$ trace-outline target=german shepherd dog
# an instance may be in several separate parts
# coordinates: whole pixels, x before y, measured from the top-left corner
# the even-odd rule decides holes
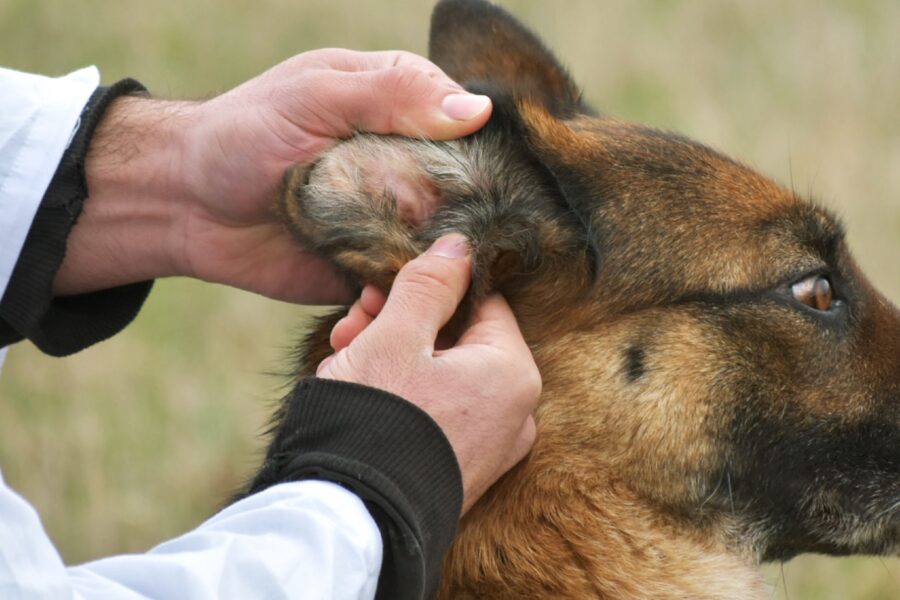
[[[444,565],[441,595],[446,598],[759,598],[769,593],[756,565],[805,553],[900,555],[900,312],[870,285],[851,259],[840,226],[831,214],[722,154],[682,136],[598,115],[583,102],[573,81],[534,34],[501,9],[480,0],[444,0],[433,12],[430,58],[457,81],[494,99],[494,114],[482,132],[445,143],[361,134],[341,144],[310,168],[297,167],[288,174],[279,207],[290,229],[357,280],[387,289],[399,268],[442,234],[459,230],[471,240],[475,264],[468,302],[497,289],[509,300],[544,380],[536,443],[528,458],[499,481],[466,515]],[[339,314],[325,320],[306,342],[300,374],[310,374],[329,352],[328,333]],[[403,196],[409,188],[429,196],[437,209],[427,218],[409,214]]]

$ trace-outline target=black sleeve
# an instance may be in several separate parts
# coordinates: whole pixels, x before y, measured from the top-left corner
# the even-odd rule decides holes
[[[0,304],[0,347],[28,338],[45,353],[56,356],[68,355],[114,335],[133,320],[150,291],[153,282],[142,282],[81,295],[52,297],[52,283],[65,255],[68,235],[81,213],[83,204],[88,195],[85,173],[85,157],[96,127],[112,100],[124,94],[143,92],[145,88],[135,80],[125,79],[109,87],[101,87],[96,90],[82,112],[78,129],[65,153],[44,195]]]
[[[462,478],[452,447],[437,424],[418,407],[388,392],[344,382],[312,378],[300,382],[286,401],[262,468],[250,486],[248,495],[278,483],[306,479],[324,479],[347,487],[362,498],[381,531],[384,551],[376,598],[398,600],[431,598],[436,594],[440,577],[442,559],[455,534],[462,506]]]

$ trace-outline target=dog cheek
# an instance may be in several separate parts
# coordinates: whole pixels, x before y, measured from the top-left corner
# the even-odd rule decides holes
[[[572,448],[570,452],[589,457],[595,469],[615,471],[632,489],[648,499],[666,505],[692,506],[704,497],[720,467],[722,415],[713,396],[718,370],[710,364],[711,349],[696,339],[715,340],[708,334],[698,335],[696,320],[669,315],[664,331],[657,315],[648,313],[591,333],[572,335],[554,353],[543,347],[537,356],[542,373],[546,373],[544,404],[539,414],[541,437],[548,444]],[[576,359],[566,349],[580,348]],[[635,337],[635,331],[645,331],[648,335]]]

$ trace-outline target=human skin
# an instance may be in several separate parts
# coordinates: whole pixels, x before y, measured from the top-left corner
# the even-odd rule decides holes
[[[425,58],[399,51],[364,53],[327,48],[298,55],[222,95],[206,102],[169,101],[136,97],[120,98],[108,109],[92,139],[85,165],[90,198],[69,238],[66,256],[53,284],[56,295],[77,294],[160,277],[182,275],[250,290],[273,298],[306,304],[335,303],[350,300],[342,283],[327,264],[297,244],[274,218],[272,200],[287,166],[313,162],[320,153],[358,130],[446,140],[471,133],[486,123],[492,106],[486,97],[468,94]]]
[[[361,53],[328,48],[296,56],[223,95],[205,102],[168,101],[141,97],[119,98],[110,106],[93,137],[85,163],[89,197],[68,241],[67,254],[53,284],[55,295],[83,293],[166,276],[186,276],[249,290],[277,299],[307,304],[348,302],[353,299],[330,265],[298,244],[276,220],[271,206],[285,169],[294,164],[311,163],[325,150],[357,131],[443,139],[459,137],[479,129],[491,115],[490,99],[467,93],[425,58],[402,52]],[[437,334],[456,309],[471,278],[471,257],[464,239],[450,235],[402,269],[388,299],[369,287],[335,330],[336,355],[324,363],[319,376],[361,383],[390,391],[421,407],[438,423],[452,445],[462,472],[465,511],[504,472],[526,456],[536,432],[532,416],[540,391],[540,376],[509,307],[500,296],[492,296],[476,309],[471,323],[453,348],[435,349]]]
[[[351,381],[386,390],[405,398],[413,398],[441,427],[453,447],[463,475],[463,514],[500,476],[525,457],[533,444],[537,430],[532,416],[541,392],[541,377],[509,306],[500,294],[491,295],[476,308],[466,330],[451,348],[439,349],[437,345],[439,330],[450,320],[469,285],[472,265],[468,242],[460,234],[449,234],[436,241],[428,251],[402,267],[387,298],[375,288],[368,285],[345,317],[334,326],[331,339],[335,353],[321,363],[316,374],[320,377]]]

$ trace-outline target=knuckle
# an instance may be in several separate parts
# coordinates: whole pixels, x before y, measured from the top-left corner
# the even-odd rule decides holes
[[[424,294],[434,298],[445,298],[452,297],[455,301],[459,291],[459,274],[448,261],[427,260],[426,258],[419,258],[408,263],[398,274],[397,281],[402,288],[413,294]]]
[[[423,97],[427,96],[430,91],[432,80],[428,73],[412,66],[398,64],[384,70],[381,82],[388,94],[397,100],[406,105],[420,101]]]
[[[401,50],[394,50],[389,52],[391,66],[395,66],[396,67],[409,65],[411,63],[415,62],[415,55],[409,51]]]

